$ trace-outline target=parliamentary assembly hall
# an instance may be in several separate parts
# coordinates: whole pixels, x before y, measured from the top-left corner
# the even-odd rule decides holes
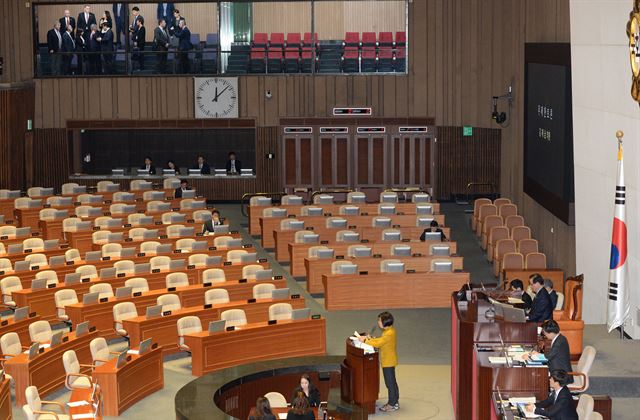
[[[228,0],[152,1],[0,0],[0,420],[280,420],[520,420],[636,420],[640,413],[640,0]]]

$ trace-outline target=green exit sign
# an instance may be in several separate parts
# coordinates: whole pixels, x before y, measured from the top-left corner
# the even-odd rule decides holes
[[[463,126],[463,136],[465,137],[469,137],[473,135],[473,127],[469,126]]]

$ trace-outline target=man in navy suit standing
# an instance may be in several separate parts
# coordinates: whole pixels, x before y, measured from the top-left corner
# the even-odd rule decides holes
[[[179,40],[178,49],[178,56],[179,62],[178,73],[183,74],[188,74],[190,71],[189,56],[189,52],[192,48],[191,40],[191,34],[189,30],[186,25],[186,20],[182,19],[179,22],[179,29],[175,35]]]
[[[78,15],[77,22],[77,28],[82,30],[86,41],[88,42],[92,24],[98,24],[95,15],[90,11],[92,7],[86,5],[83,11]]]
[[[126,6],[122,3],[113,3],[113,18],[115,21],[115,30],[116,40],[119,48],[122,46],[121,39],[121,35],[125,35],[125,15],[127,11]]]
[[[173,2],[159,2],[157,6],[157,21],[164,19],[168,27],[173,26],[174,22],[174,18],[173,14],[175,7]]]
[[[530,277],[530,284],[532,289],[536,295],[533,301],[531,309],[528,316],[528,320],[531,322],[543,322],[551,318],[552,320],[553,308],[549,294],[544,287],[544,278],[539,274],[535,274]]]

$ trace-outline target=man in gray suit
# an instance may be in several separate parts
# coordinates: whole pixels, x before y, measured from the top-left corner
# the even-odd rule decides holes
[[[154,51],[156,51],[156,72],[160,74],[166,73],[167,57],[167,52],[169,47],[170,41],[169,35],[166,29],[166,21],[163,19],[159,19],[158,23],[158,27],[154,31],[154,37],[153,41]]]

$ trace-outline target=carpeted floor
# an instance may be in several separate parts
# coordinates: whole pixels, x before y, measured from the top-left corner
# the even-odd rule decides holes
[[[401,410],[387,414],[376,414],[373,418],[390,417],[398,420],[441,419],[451,419],[453,415],[450,392],[450,315],[448,309],[420,309],[416,310],[394,310],[398,335],[400,365],[398,371]],[[613,336],[607,336],[603,326],[589,326],[585,332],[585,344],[594,344],[599,351],[593,370],[593,387],[606,392],[614,397],[614,419],[635,419],[640,409],[640,393],[637,389],[640,385],[640,365],[629,363],[629,355],[640,355],[640,343],[628,341],[621,342]],[[342,311],[327,313],[323,308],[321,298],[315,299],[307,293],[302,285],[289,275],[288,270],[273,259],[273,254],[260,249],[258,240],[249,236],[244,229],[245,240],[254,242],[260,251],[258,256],[268,258],[276,274],[284,275],[293,293],[302,293],[314,313],[319,313],[327,318],[327,352],[332,355],[344,354],[344,338],[356,329],[368,330],[375,324],[378,311]],[[126,411],[120,418],[133,419],[174,419],[173,399],[177,390],[194,378],[190,373],[190,360],[185,352],[165,359],[165,388],[143,400]],[[452,239],[458,242],[458,253],[464,256],[465,269],[471,272],[471,277],[474,284],[495,282],[491,269],[469,227],[469,215],[464,212],[466,207],[444,202],[441,208],[452,231]],[[238,204],[223,204],[218,207],[235,228],[245,228],[246,218],[242,217]],[[68,402],[69,393],[63,389],[45,398]],[[14,418],[18,420],[26,419],[21,409],[14,406]],[[125,348],[124,340],[109,343],[115,349]],[[385,402],[386,390],[381,383],[381,403]],[[625,380],[631,382],[635,387],[623,386]]]

